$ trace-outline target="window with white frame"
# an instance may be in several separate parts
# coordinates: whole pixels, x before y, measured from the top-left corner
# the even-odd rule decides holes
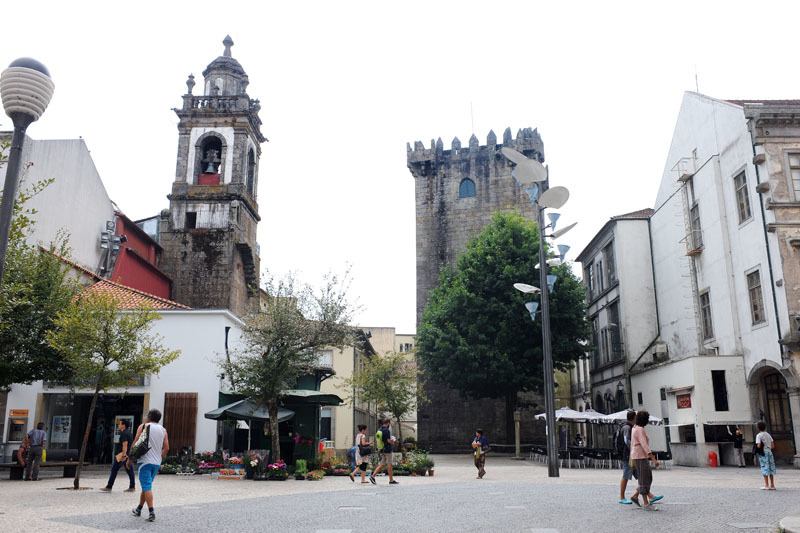
[[[745,171],[744,170],[734,177],[734,183],[736,198],[738,215],[740,224],[752,217],[751,211],[749,195],[747,184]]]
[[[795,201],[800,201],[800,153],[788,153],[789,176],[791,183],[791,189],[792,189]]]
[[[698,204],[695,204],[691,209],[690,213],[691,225],[691,245],[693,250],[700,250],[703,246],[703,238]]]
[[[753,325],[759,324],[765,322],[765,315],[764,311],[762,290],[759,270],[756,270],[747,274],[747,283],[750,302],[751,317]]]
[[[614,253],[614,247],[613,241],[604,247],[604,254],[606,265],[606,277],[609,285],[614,283],[616,280],[616,271]]]
[[[584,274],[584,278],[586,282],[587,286],[587,290],[589,299],[593,299],[595,290],[594,279],[594,269],[593,264],[589,264],[586,268]]]
[[[594,271],[596,278],[595,283],[595,287],[598,293],[602,293],[605,288],[604,284],[603,273],[603,264],[602,260],[596,260],[595,265]]]
[[[714,336],[711,312],[710,295],[709,291],[707,290],[700,293],[699,297],[700,305],[703,339],[705,340],[713,338]]]

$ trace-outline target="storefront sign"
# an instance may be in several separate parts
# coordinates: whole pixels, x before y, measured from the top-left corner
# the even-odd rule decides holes
[[[69,439],[71,428],[71,415],[60,415],[58,416],[53,416],[52,421],[50,440],[51,443],[69,443]]]
[[[29,410],[27,410],[13,409],[9,411],[9,417],[28,417],[29,413]]]
[[[691,394],[682,394],[680,395],[676,395],[677,404],[677,408],[679,409],[692,408],[691,401]]]

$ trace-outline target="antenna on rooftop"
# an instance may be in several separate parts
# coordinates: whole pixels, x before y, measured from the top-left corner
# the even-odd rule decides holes
[[[474,124],[474,114],[472,101],[470,102],[471,120],[471,125],[472,133],[474,136],[475,131]]]
[[[699,90],[699,86],[697,70],[697,65],[695,65],[695,75],[696,91],[697,93],[701,92]]]

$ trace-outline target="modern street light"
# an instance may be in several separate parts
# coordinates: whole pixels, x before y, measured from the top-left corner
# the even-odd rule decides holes
[[[32,58],[21,58],[14,61],[0,75],[0,94],[6,114],[12,119],[14,128],[6,172],[2,198],[0,205],[0,286],[2,281],[15,197],[18,184],[22,152],[26,130],[29,125],[40,118],[49,103],[54,90],[54,84],[47,69],[43,64]]]
[[[547,436],[548,477],[559,477],[558,454],[554,412],[555,414],[554,374],[552,356],[549,305],[549,292],[554,288],[555,278],[547,275],[547,267],[562,263],[569,247],[564,245],[559,245],[559,258],[546,259],[544,243],[545,236],[544,209],[549,208],[558,209],[564,205],[569,197],[569,191],[564,187],[548,188],[549,182],[547,169],[539,162],[528,158],[519,152],[504,146],[501,151],[507,158],[516,164],[512,174],[520,185],[529,194],[531,202],[537,213],[537,222],[539,233],[539,254],[540,288],[536,291],[526,290],[530,285],[515,283],[515,288],[526,294],[541,292],[540,302],[542,322],[543,350],[544,388]],[[549,213],[550,227],[554,234],[548,236],[554,238],[562,235],[572,228],[575,224],[556,232],[555,225],[560,216]],[[526,308],[534,321],[539,306],[536,302],[526,302]]]

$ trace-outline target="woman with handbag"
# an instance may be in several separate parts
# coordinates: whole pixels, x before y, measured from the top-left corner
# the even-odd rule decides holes
[[[367,426],[362,424],[358,425],[359,433],[357,433],[355,441],[356,449],[355,453],[356,463],[356,467],[354,471],[349,474],[351,481],[355,482],[355,475],[360,469],[361,475],[361,483],[369,483],[365,479],[369,457],[372,451],[373,442],[368,441],[366,435]]]
[[[649,413],[645,410],[641,410],[637,412],[634,426],[631,435],[631,450],[630,459],[638,475],[638,488],[630,499],[636,506],[641,506],[637,498],[641,493],[644,503],[643,510],[654,511],[658,510],[650,499],[651,494],[650,490],[652,482],[652,470],[650,464],[651,459],[653,463],[653,467],[657,468],[659,463],[649,446],[649,438],[645,430],[645,428],[649,422]]]

